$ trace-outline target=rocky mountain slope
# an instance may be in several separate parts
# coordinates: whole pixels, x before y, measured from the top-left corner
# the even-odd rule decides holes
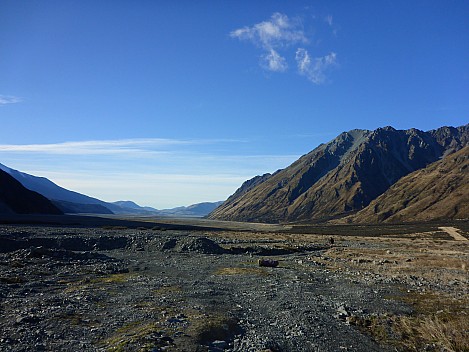
[[[226,220],[272,222],[293,221],[321,221],[344,216],[364,208],[401,178],[412,172],[423,168],[442,157],[467,145],[469,141],[469,124],[458,128],[446,127],[426,132],[415,129],[397,130],[391,127],[380,128],[374,131],[364,130],[354,130],[343,133],[329,143],[321,145],[286,168],[271,175],[259,176],[247,182],[223,204],[210,214],[209,218]]]
[[[23,185],[10,175],[2,170],[0,170],[0,213],[15,214],[53,214],[57,215],[63,213],[46,198],[38,193],[26,189]]]
[[[466,147],[423,169],[414,172],[402,178],[392,186],[383,194],[371,202],[370,205],[353,216],[346,218],[348,222],[358,223],[369,222],[398,222],[423,221],[441,219],[469,219],[469,146]]]

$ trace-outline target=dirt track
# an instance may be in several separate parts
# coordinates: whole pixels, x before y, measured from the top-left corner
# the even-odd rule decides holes
[[[458,231],[460,231],[459,229],[452,227],[438,227],[442,230],[446,232],[451,236],[457,241],[469,241],[466,237],[462,236]]]

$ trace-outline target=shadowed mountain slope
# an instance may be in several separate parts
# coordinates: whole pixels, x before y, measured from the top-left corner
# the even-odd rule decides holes
[[[63,200],[68,202],[86,204],[96,204],[105,203],[99,200],[64,188],[59,186],[45,177],[38,177],[12,169],[4,165],[0,164],[0,169],[8,173],[17,180],[25,187],[30,190],[40,193],[49,199],[58,200]]]
[[[127,207],[116,204],[110,203],[73,191],[64,188],[59,186],[45,177],[39,177],[12,169],[4,165],[0,164],[0,169],[11,175],[25,187],[42,195],[50,200],[59,208],[64,212],[69,213],[121,214],[134,214],[143,215],[152,213],[144,209],[138,209],[131,207]]]
[[[398,222],[422,221],[444,219],[469,219],[469,145],[457,152],[448,155],[443,159],[434,163],[423,169],[414,172],[402,178],[392,186],[383,194],[371,202],[369,206],[344,220],[355,223]]]
[[[53,214],[55,215],[64,214],[46,198],[39,193],[31,191],[26,188],[18,181],[10,175],[2,170],[0,170],[0,213],[15,214]]]
[[[251,187],[245,187],[246,183],[222,205],[208,216],[213,219],[244,221],[277,222],[288,221],[321,221],[343,216],[364,208],[402,177],[412,172],[425,167],[448,153],[460,149],[469,142],[469,124],[458,128],[446,127],[427,132],[415,129],[397,130],[391,127],[380,128],[374,131],[362,130],[354,130],[343,133],[329,143],[321,145],[286,168],[261,179],[257,177],[247,183]]]

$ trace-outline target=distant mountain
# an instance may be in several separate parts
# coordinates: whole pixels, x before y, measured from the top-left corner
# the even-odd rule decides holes
[[[48,179],[43,177],[38,177],[12,169],[0,163],[0,169],[6,172],[16,179],[26,188],[41,194],[50,200],[65,213],[83,213],[106,214],[124,214],[149,215],[150,212],[133,208],[129,208],[110,203],[76,192],[64,188],[59,186]]]
[[[0,169],[0,213],[15,214],[53,214],[58,215],[63,213],[45,197],[38,193],[27,189],[13,177],[4,171]]]
[[[206,216],[213,211],[220,205],[224,202],[222,200],[217,202],[206,202],[194,204],[186,207],[187,206],[178,207],[176,208],[159,210],[158,215],[162,216],[185,217],[202,217]]]
[[[246,182],[224,203],[208,216],[213,219],[268,222],[321,221],[348,215],[364,208],[401,178],[438,160],[442,157],[467,145],[469,141],[469,124],[458,128],[446,127],[426,132],[415,129],[397,130],[391,127],[380,128],[374,131],[364,130],[354,130],[343,133],[329,143],[321,145],[286,168],[271,175],[258,176]]]
[[[51,202],[65,213],[72,214],[84,214],[82,213],[91,214],[115,214],[106,207],[100,204],[85,204],[69,202],[61,200],[51,200]]]
[[[145,216],[182,216],[201,217],[205,216],[215,209],[221,202],[210,203],[210,202],[196,204],[185,207],[184,206],[171,209],[158,210],[154,208],[150,207],[141,206],[132,201],[119,201],[111,203],[107,202],[76,192],[61,187],[46,178],[35,176],[12,169],[0,163],[0,169],[7,173],[21,183],[26,188],[41,194],[53,202],[52,203],[64,213],[79,213],[102,214],[134,215]]]
[[[370,203],[367,207],[356,214],[346,218],[347,222],[357,223],[398,222],[425,221],[443,219],[469,219],[469,145],[462,149],[420,170],[414,172],[402,178],[394,184],[384,193]]]
[[[127,209],[134,209],[141,212],[147,212],[147,215],[163,216],[180,217],[203,217],[207,215],[211,212],[218,206],[223,203],[223,201],[215,202],[207,202],[199,203],[187,206],[183,206],[172,208],[159,210],[151,207],[144,207],[140,206],[134,202],[130,201],[119,201],[111,203],[119,206],[124,207]]]
[[[115,201],[117,202],[112,202],[112,204],[116,205],[122,208],[132,209],[145,211],[152,212],[157,212],[157,209],[151,207],[145,206],[141,206],[132,201]]]

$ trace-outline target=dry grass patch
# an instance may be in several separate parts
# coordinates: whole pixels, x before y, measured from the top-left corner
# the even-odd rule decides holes
[[[469,255],[452,251],[440,251],[438,252],[428,252],[424,254],[420,254],[416,256],[418,260],[418,265],[426,267],[443,267],[451,269],[452,268],[457,269],[461,268],[463,264],[469,265]]]
[[[447,284],[452,281],[457,280],[463,282],[467,281],[469,265],[469,245],[455,245],[453,241],[441,241],[437,244],[430,241],[420,241],[413,243],[411,241],[397,240],[386,243],[379,248],[371,248],[335,247],[327,251],[325,255],[336,260],[335,266],[347,267],[355,271],[367,271],[377,273],[384,276],[400,277],[405,281],[410,275],[432,282]]]
[[[349,323],[356,326],[362,331],[370,335],[377,341],[386,345],[395,345],[397,350],[412,351],[469,351],[469,297],[467,287],[469,260],[469,246],[454,241],[434,240],[418,238],[411,241],[403,239],[380,241],[380,248],[362,248],[356,247],[332,248],[325,255],[335,259],[336,264],[356,272],[371,272],[384,277],[398,278],[404,283],[411,281],[415,284],[422,285],[421,292],[410,291],[401,296],[391,298],[403,301],[413,307],[415,313],[410,316],[399,316],[385,315],[349,318]],[[438,292],[429,290],[438,288]]]
[[[96,277],[92,279],[87,278],[83,280],[76,281],[60,280],[59,283],[67,286],[64,290],[65,293],[70,293],[82,290],[96,289],[102,286],[121,284],[125,283],[132,279],[136,274],[134,273],[117,273],[104,276]]]
[[[163,295],[173,294],[182,292],[182,288],[179,286],[175,285],[173,286],[163,286],[159,288],[153,290],[153,293],[158,296]]]
[[[269,275],[269,273],[266,269],[262,268],[254,267],[226,267],[224,268],[220,268],[213,274],[218,275],[226,276],[233,275],[254,275],[265,276]]]
[[[457,299],[444,294],[409,292],[403,296],[395,297],[413,306],[415,312],[410,316],[398,316],[384,315],[364,317],[353,316],[347,319],[349,323],[356,326],[365,333],[370,335],[377,341],[383,344],[395,346],[397,350],[412,351],[434,351],[457,352],[469,351],[469,296]]]
[[[130,280],[135,274],[125,273],[115,273],[117,274],[106,275],[108,276],[99,277],[92,279],[89,281],[93,284],[105,283],[106,284],[124,283]]]
[[[234,318],[230,318],[224,315],[220,314],[211,314],[204,319],[200,324],[194,324],[190,332],[194,334],[198,343],[205,344],[208,342],[216,340],[229,340],[234,334],[239,332],[239,328],[237,322]]]
[[[432,293],[423,293],[411,292],[403,297],[405,302],[412,304],[416,312],[414,316],[397,318],[394,325],[394,330],[402,336],[402,344],[408,349],[414,351],[420,351],[424,348],[434,347],[433,350],[444,351],[469,351],[469,296],[467,295],[459,299],[453,298],[447,295]]]
[[[424,347],[426,350],[443,351],[452,351],[456,352],[469,351],[469,316],[465,315],[461,315],[450,319],[441,319],[437,316],[433,317],[430,316],[418,318],[410,317],[401,317],[396,323],[395,329],[399,331],[403,337],[402,343],[405,348],[412,351],[421,351]]]
[[[134,350],[143,351],[150,351],[155,348],[155,344],[153,336],[157,334],[159,330],[158,324],[151,322],[144,322],[137,321],[126,324],[117,330],[112,336],[107,338],[102,341],[98,342],[98,346],[110,352],[117,352]]]

